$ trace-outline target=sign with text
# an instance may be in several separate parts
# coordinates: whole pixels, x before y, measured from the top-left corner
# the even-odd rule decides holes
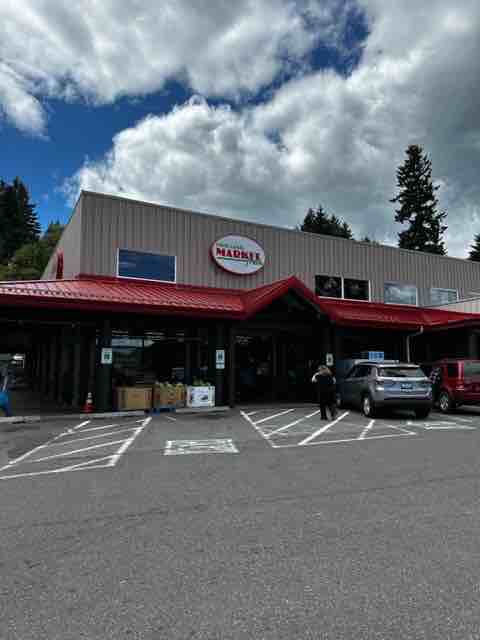
[[[255,273],[263,268],[265,261],[265,253],[263,249],[255,240],[242,236],[232,235],[228,235],[214,242],[211,248],[211,254],[213,259],[219,267],[231,273],[239,275],[247,275]]]
[[[225,369],[225,350],[221,349],[217,349],[216,352],[216,369],[219,370]]]
[[[111,365],[113,362],[113,350],[110,348],[102,348],[101,353],[101,364]]]

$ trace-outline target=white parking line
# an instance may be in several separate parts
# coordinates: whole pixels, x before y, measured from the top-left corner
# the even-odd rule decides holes
[[[90,451],[111,446],[121,445],[115,453],[90,460],[84,460],[64,467],[4,475],[0,475],[0,480],[51,474],[55,474],[84,469],[92,469],[114,467],[121,457],[150,422],[153,418],[149,417],[134,423],[142,423],[137,426],[132,426],[109,432],[83,438],[74,438],[70,440],[58,441],[61,437],[74,434],[80,434],[87,431],[95,431],[116,426],[126,426],[124,425],[108,425],[91,429],[78,430],[87,425],[89,421],[84,422],[63,432],[47,442],[31,450],[0,468],[0,472],[12,469],[12,465],[25,462],[27,465],[65,458]],[[46,449],[60,445],[64,446],[83,440],[90,440],[96,438],[117,436],[120,432],[135,432],[128,438],[119,439],[51,455],[44,456],[40,458],[29,459],[33,454]]]
[[[107,425],[98,427],[93,427],[86,429],[82,429],[81,433],[83,433],[103,430],[115,427],[120,427],[124,428],[127,426],[132,426],[132,428],[138,428],[134,425],[141,423],[145,420],[144,419],[133,422],[122,424]],[[61,434],[64,435],[68,435],[66,434]]]
[[[108,437],[114,435],[112,436],[117,436],[118,433],[129,431],[133,431],[137,427],[128,427],[130,428],[120,429],[114,432],[110,432],[89,436],[78,438],[72,438],[67,440],[59,441],[52,443],[48,446],[65,446],[71,443]]]
[[[18,463],[22,461],[34,453],[49,446],[51,443],[55,442],[60,438],[67,434],[72,432],[74,430],[69,429],[49,440],[43,444],[36,447],[22,455],[8,462],[7,464],[0,468],[0,471],[3,471],[13,465]],[[84,425],[88,424],[91,421],[85,421],[73,428],[73,429],[77,429]]]
[[[256,425],[258,425],[265,422],[281,416],[292,412],[296,409],[292,408],[291,409],[285,410],[279,413],[268,416],[262,419],[255,422]]]
[[[321,410],[316,410],[316,411],[301,418],[293,422],[281,427],[280,428],[266,434],[265,435],[266,438],[270,438],[273,435],[277,434],[286,430],[306,420],[319,414]]]
[[[312,434],[300,442],[298,446],[303,446],[307,444],[313,440],[320,435],[324,433],[329,429],[340,421],[348,415],[350,415],[348,411],[343,413],[343,414],[333,421],[316,431]]]
[[[119,449],[112,457],[110,462],[107,466],[114,467],[120,458],[126,451],[138,436],[151,421],[153,419],[150,417],[144,420],[141,425],[134,433]]]
[[[321,440],[312,443],[307,446],[313,446],[320,445],[341,443],[350,442],[368,442],[372,440],[387,438],[396,438],[408,435],[406,432],[402,434],[382,434],[368,437],[362,440],[358,437],[359,438],[351,438],[331,440]]]
[[[66,457],[74,455],[85,452],[91,450],[114,445],[119,444],[124,442],[123,438],[122,440],[117,440],[115,441],[102,443],[95,445],[61,453],[34,459],[35,460],[29,460],[29,464],[46,461],[62,457]]]
[[[395,425],[390,424],[388,425],[384,425],[387,426],[389,428],[395,429],[400,431],[407,435],[418,435],[417,432],[411,431],[408,430],[401,427],[399,427]]]
[[[371,430],[375,422],[375,421],[373,418],[364,429],[358,439],[364,439],[369,431]]]
[[[257,427],[256,423],[251,419],[250,415],[242,411],[239,412],[242,416],[263,438],[265,438],[265,434],[264,433],[260,427]]]

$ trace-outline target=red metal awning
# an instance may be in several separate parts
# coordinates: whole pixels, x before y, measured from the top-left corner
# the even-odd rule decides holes
[[[463,324],[467,322],[480,322],[480,314],[469,314],[429,308],[379,303],[318,298],[318,305],[337,325],[350,326],[394,329],[412,331],[418,330],[422,327],[426,330],[434,328],[446,327]]]
[[[69,309],[85,311],[161,314],[244,320],[254,315],[291,290],[338,325],[345,326],[416,331],[422,326],[425,330],[475,324],[480,324],[480,314],[469,314],[426,308],[355,301],[319,298],[301,281],[294,276],[252,290],[236,290],[133,280],[118,278],[82,275],[72,280],[0,282],[0,306],[60,309]]]

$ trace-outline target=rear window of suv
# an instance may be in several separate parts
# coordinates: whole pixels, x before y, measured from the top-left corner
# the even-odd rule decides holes
[[[464,365],[464,377],[479,376],[480,376],[480,362],[465,362]]]
[[[384,377],[407,378],[419,378],[426,377],[422,370],[418,367],[383,367],[379,369],[379,376]]]

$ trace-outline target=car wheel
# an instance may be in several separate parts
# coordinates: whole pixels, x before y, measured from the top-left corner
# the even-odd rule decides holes
[[[430,409],[419,409],[414,411],[417,419],[427,419],[430,413]]]
[[[364,415],[369,418],[373,418],[375,414],[375,407],[371,397],[368,393],[363,397],[362,402],[362,410]]]
[[[451,398],[447,391],[441,391],[438,401],[440,410],[443,413],[448,413],[454,408],[453,405]]]

